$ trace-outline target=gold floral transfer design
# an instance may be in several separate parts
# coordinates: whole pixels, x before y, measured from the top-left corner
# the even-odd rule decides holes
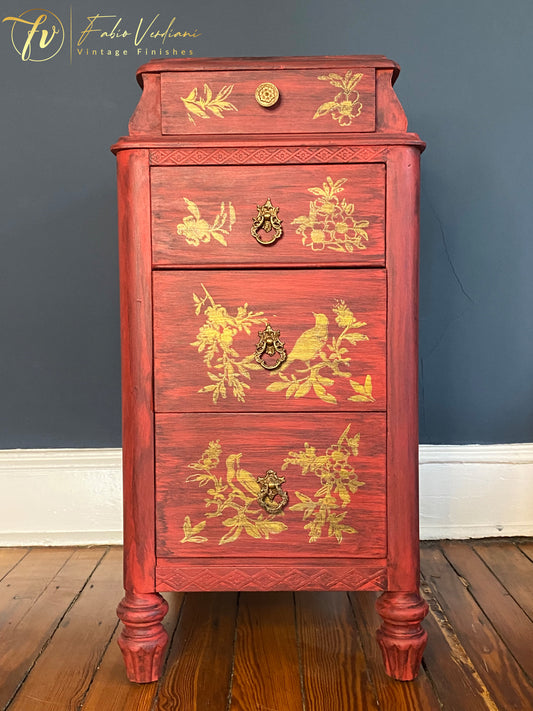
[[[188,115],[189,120],[196,125],[195,118],[209,119],[213,116],[220,118],[224,117],[223,112],[232,110],[238,111],[235,105],[227,100],[233,90],[234,84],[223,86],[215,97],[213,91],[207,84],[204,84],[204,93],[201,97],[197,87],[193,88],[189,95],[185,98],[181,97]]]
[[[290,510],[303,512],[303,519],[310,521],[303,527],[308,531],[309,543],[314,543],[323,536],[324,527],[328,526],[327,537],[335,537],[340,544],[344,534],[354,534],[358,531],[344,522],[347,513],[346,509],[351,501],[351,496],[365,483],[360,481],[350,461],[351,456],[358,457],[360,434],[349,437],[350,425],[348,425],[335,444],[329,447],[323,455],[317,454],[315,447],[305,443],[303,451],[291,452],[282,465],[282,471],[292,466],[300,466],[302,475],[313,473],[320,481],[320,486],[312,498],[296,490],[295,495],[300,501],[289,508]]]
[[[177,234],[184,237],[187,244],[194,246],[198,246],[202,243],[209,243],[212,238],[224,246],[228,246],[225,236],[229,234],[236,220],[235,209],[230,201],[226,206],[224,202],[221,203],[220,211],[215,217],[213,224],[209,225],[207,221],[201,217],[199,208],[194,202],[185,197],[183,198],[188,210],[191,214],[184,217],[183,222],[177,225]]]
[[[334,320],[340,332],[329,339],[329,317],[322,313],[314,313],[315,325],[302,333],[289,353],[286,360],[275,373],[279,378],[265,388],[271,392],[285,392],[287,398],[293,397],[297,399],[305,396],[311,391],[324,402],[337,404],[337,398],[327,389],[335,384],[335,377],[351,378],[352,372],[342,369],[350,366],[351,360],[346,343],[355,346],[369,337],[359,330],[368,324],[357,319],[344,300],[337,300],[332,309]],[[356,402],[373,402],[371,375],[367,375],[363,385],[350,378],[350,384],[355,393],[348,400]],[[290,376],[284,373],[292,367]]]
[[[205,518],[193,526],[190,515],[185,515],[182,527],[184,535],[180,543],[208,543],[208,519],[226,516],[221,524],[229,530],[218,540],[218,546],[234,542],[244,533],[255,539],[269,539],[271,535],[282,533],[289,528],[282,519],[284,514],[266,514],[259,505],[257,499],[260,487],[254,475],[241,466],[242,453],[231,453],[226,457],[224,475],[217,474],[222,454],[220,440],[210,442],[198,460],[187,466],[194,472],[186,478],[186,483],[197,482],[200,488],[207,487],[205,501]],[[303,450],[289,452],[282,465],[282,470],[290,470],[294,467],[299,468],[302,476],[313,474],[318,478],[320,485],[312,497],[298,491],[293,492],[299,502],[289,507],[291,511],[302,512],[310,544],[325,538],[335,538],[340,545],[345,535],[358,533],[356,529],[345,522],[351,498],[365,482],[360,481],[351,461],[352,457],[358,457],[360,434],[349,437],[350,425],[348,425],[335,444],[331,445],[324,454],[317,453],[316,448],[305,442]]]
[[[295,231],[302,236],[302,244],[306,247],[310,247],[314,252],[328,249],[340,252],[352,252],[356,249],[364,250],[369,237],[365,229],[369,224],[369,220],[358,220],[354,215],[354,204],[347,202],[345,198],[340,199],[338,195],[345,190],[343,186],[347,179],[342,178],[334,182],[329,175],[321,187],[307,188],[317,198],[310,202],[308,215],[299,216],[291,222],[299,226]]]
[[[221,523],[230,530],[219,539],[219,545],[230,543],[237,540],[243,532],[251,537],[268,539],[270,535],[280,533],[288,528],[286,524],[273,514],[266,514],[259,505],[257,499],[261,487],[252,474],[239,465],[243,453],[230,454],[225,461],[225,477],[217,475],[216,470],[219,464],[222,450],[219,440],[211,441],[198,460],[188,465],[195,473],[187,477],[186,482],[197,482],[200,487],[209,486],[205,500],[206,518],[228,516]],[[190,517],[186,515],[183,525],[184,536],[181,543],[202,543],[208,541],[208,537],[197,535],[206,528],[207,519],[193,526]]]
[[[360,100],[359,92],[355,88],[363,76],[362,72],[354,74],[351,70],[347,70],[344,77],[335,73],[319,76],[319,80],[327,81],[333,86],[341,90],[332,101],[324,102],[316,111],[313,119],[329,114],[336,121],[342,126],[350,126],[354,118],[358,117],[361,113],[363,106]]]
[[[352,378],[352,372],[348,369],[353,361],[347,344],[352,348],[369,338],[362,330],[368,323],[358,319],[343,299],[337,299],[332,308],[332,319],[336,326],[336,333],[330,333],[330,317],[323,313],[313,313],[315,323],[297,338],[281,366],[276,370],[270,371],[276,379],[265,387],[268,392],[284,392],[287,399],[291,397],[297,399],[313,394],[326,403],[337,404],[337,397],[327,389],[335,386],[335,378],[348,378],[354,394],[347,399],[354,402],[374,402],[371,375],[366,375],[363,384]],[[202,313],[207,319],[199,330],[195,341],[190,344],[202,353],[210,383],[200,388],[199,393],[211,393],[215,405],[220,398],[226,399],[229,391],[240,402],[245,402],[246,390],[250,390],[250,370],[263,370],[255,359],[255,351],[242,358],[234,346],[234,339],[238,333],[243,332],[250,336],[252,327],[258,324],[264,327],[267,321],[263,311],[253,312],[247,303],[237,308],[235,315],[231,315],[224,306],[215,302],[203,284],[204,296],[193,295],[196,316]]]
[[[206,320],[199,330],[195,341],[190,344],[197,348],[199,353],[203,353],[203,360],[208,370],[208,376],[212,383],[200,388],[199,393],[212,393],[213,403],[217,402],[219,397],[226,398],[229,388],[235,398],[241,402],[245,402],[245,390],[251,387],[245,380],[250,380],[250,370],[261,370],[261,366],[255,361],[255,352],[241,358],[233,345],[234,337],[241,331],[251,336],[251,327],[258,325],[265,326],[266,322],[262,312],[254,312],[250,310],[247,303],[238,308],[235,315],[229,314],[226,308],[215,302],[203,284],[204,296],[193,295],[196,316],[203,312]]]

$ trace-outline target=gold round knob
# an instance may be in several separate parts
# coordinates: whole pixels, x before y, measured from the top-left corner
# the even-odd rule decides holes
[[[274,84],[267,82],[259,85],[256,90],[255,97],[259,104],[264,107],[269,107],[273,106],[278,102],[280,94],[278,88]]]

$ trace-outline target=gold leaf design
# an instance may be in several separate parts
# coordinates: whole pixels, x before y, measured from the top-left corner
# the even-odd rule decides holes
[[[318,197],[309,204],[309,214],[295,218],[291,223],[298,225],[296,232],[302,235],[302,244],[314,251],[321,251],[325,249],[342,252],[352,252],[356,249],[364,250],[368,239],[368,235],[365,229],[370,224],[368,220],[357,220],[354,215],[355,205],[339,198],[338,194],[344,191],[345,177],[334,182],[329,175],[321,187],[308,188],[309,192]]]
[[[359,330],[368,324],[357,319],[343,299],[337,300],[332,309],[335,323],[340,330],[338,334],[329,336],[330,319],[324,313],[314,313],[315,325],[302,333],[295,343],[286,360],[275,373],[278,379],[267,386],[267,392],[285,392],[287,399],[291,397],[297,399],[305,396],[312,392],[323,401],[332,404],[337,404],[337,398],[327,389],[334,386],[336,377],[351,378],[351,372],[341,369],[349,367],[352,359],[349,355],[345,343],[355,346],[360,342],[368,340],[368,336]],[[373,401],[371,379],[369,374],[365,381],[366,390],[356,391],[356,381],[349,380],[357,394],[347,399],[355,401],[355,397],[359,397],[359,401]],[[290,377],[283,372],[292,367]]]
[[[202,243],[209,243],[212,238],[224,246],[227,246],[225,235],[229,234],[236,220],[235,209],[230,201],[226,206],[224,202],[221,203],[220,212],[215,217],[213,224],[209,225],[207,221],[201,218],[200,211],[197,205],[191,200],[185,197],[183,198],[188,210],[191,214],[184,217],[183,222],[177,225],[177,234],[185,237],[185,241],[190,245],[194,246],[198,246]]]
[[[289,510],[301,512],[303,520],[308,521],[303,528],[308,531],[309,543],[314,543],[324,537],[334,537],[340,545],[344,535],[357,533],[356,529],[344,522],[347,512],[343,510],[351,503],[351,496],[365,483],[360,481],[349,459],[358,456],[360,434],[349,437],[350,425],[348,425],[335,444],[329,447],[323,455],[318,454],[315,447],[305,443],[304,450],[289,453],[282,466],[282,471],[292,466],[299,467],[303,476],[312,473],[319,479],[320,485],[313,498],[299,491],[294,492],[300,502],[291,506]],[[323,532],[327,525],[327,533]]]
[[[343,77],[335,73],[319,76],[319,80],[327,81],[333,86],[341,90],[333,100],[325,102],[318,108],[313,117],[315,119],[325,115],[330,114],[333,119],[343,126],[351,125],[354,118],[358,117],[361,113],[363,106],[361,102],[359,93],[355,88],[363,76],[363,73],[354,73],[349,69]]]
[[[206,84],[204,84],[204,94],[202,98],[199,94],[197,87],[193,88],[189,95],[185,98],[181,97],[188,115],[190,121],[195,124],[195,117],[205,119],[211,118],[211,114],[216,117],[223,118],[223,112],[232,110],[238,111],[234,104],[230,103],[227,99],[231,93],[234,85],[223,86],[214,98],[211,88]]]
[[[253,475],[241,466],[242,453],[233,453],[228,455],[225,461],[226,470],[225,478],[216,474],[222,452],[220,441],[211,441],[198,460],[187,466],[195,472],[187,477],[186,482],[197,482],[200,487],[209,486],[205,500],[206,512],[206,519],[193,527],[189,516],[185,516],[183,525],[184,537],[182,543],[196,543],[207,542],[208,538],[195,535],[206,528],[208,518],[229,516],[222,521],[222,525],[229,529],[219,540],[219,545],[235,542],[244,533],[253,538],[260,539],[269,539],[270,535],[278,534],[287,529],[287,525],[279,519],[279,513],[273,521],[273,515],[266,514],[259,505],[257,499],[260,487]]]
[[[206,318],[205,323],[200,327],[195,341],[190,344],[203,354],[203,360],[208,370],[207,375],[211,382],[200,389],[199,393],[212,393],[213,402],[217,403],[219,397],[226,398],[229,390],[239,402],[245,402],[245,390],[251,388],[245,380],[250,380],[250,370],[260,370],[261,366],[255,362],[254,353],[242,358],[233,346],[234,337],[241,331],[251,336],[251,327],[260,324],[265,327],[266,321],[262,312],[253,312],[246,303],[238,308],[235,315],[229,314],[226,308],[215,302],[203,284],[204,297],[193,294],[193,299],[196,307],[195,312],[197,316],[203,313]]]
[[[375,399],[372,394],[372,383],[371,376],[367,374],[364,384],[361,384],[354,380],[350,380],[350,384],[354,390],[355,394],[347,399],[356,402],[374,402]]]
[[[201,536],[195,535],[204,529],[206,525],[206,521],[201,521],[200,523],[193,527],[189,516],[185,516],[183,527],[184,536],[181,542],[184,543],[188,542],[191,543],[201,543],[209,541],[205,536]]]

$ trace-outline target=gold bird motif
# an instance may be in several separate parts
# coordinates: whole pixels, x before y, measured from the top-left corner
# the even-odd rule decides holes
[[[328,318],[324,313],[313,313],[315,320],[315,325],[301,334],[294,345],[286,360],[279,369],[281,371],[285,370],[293,361],[299,360],[307,364],[318,355],[326,343],[328,336],[328,328],[329,322]]]
[[[255,497],[259,494],[260,486],[252,474],[240,467],[240,460],[242,453],[229,455],[226,460],[226,474],[228,483],[236,492],[240,494],[242,493],[235,484],[234,477],[244,490]]]

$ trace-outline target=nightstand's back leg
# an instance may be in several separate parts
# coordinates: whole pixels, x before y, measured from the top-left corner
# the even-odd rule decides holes
[[[168,636],[161,623],[168,609],[168,603],[157,593],[127,593],[118,606],[117,613],[124,624],[124,627],[118,641],[124,658],[128,677],[131,681],[142,683],[152,682],[160,677],[164,658],[163,654],[168,640]]]
[[[417,593],[395,592],[384,592],[377,601],[376,609],[384,621],[376,634],[377,640],[381,648],[387,674],[396,679],[403,681],[408,681],[417,677],[427,639],[427,633],[420,624],[428,612],[428,605]]]

